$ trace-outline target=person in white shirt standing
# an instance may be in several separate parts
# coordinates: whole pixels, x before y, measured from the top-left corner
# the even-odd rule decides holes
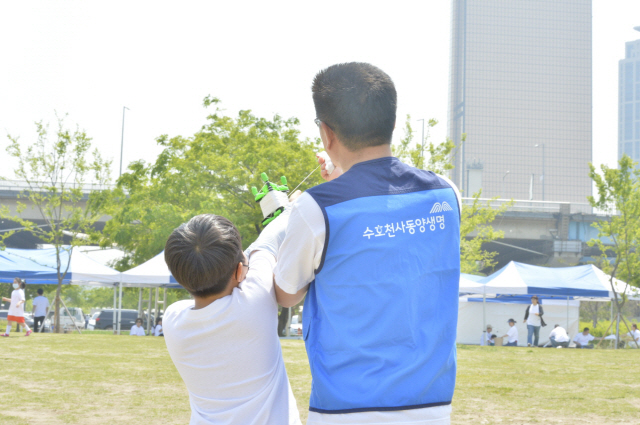
[[[25,336],[28,336],[33,332],[25,322],[24,315],[24,304],[26,300],[24,290],[26,286],[26,282],[16,277],[14,279],[13,286],[14,290],[12,291],[11,298],[2,297],[2,301],[10,301],[10,306],[7,318],[7,325],[6,332],[0,336],[9,337],[12,325],[12,323],[16,323],[16,326],[21,324],[27,331]]]
[[[556,324],[550,334],[549,337],[551,344],[554,348],[559,347],[568,348],[569,343],[570,339],[565,329],[560,326]]]
[[[508,337],[508,342],[503,346],[517,346],[518,344],[518,331],[515,325],[516,321],[513,319],[509,319],[508,322],[510,328],[507,332],[503,337]]]
[[[46,316],[49,310],[50,304],[47,298],[43,296],[43,290],[44,289],[40,288],[37,290],[38,296],[33,299],[32,304],[32,313],[34,317],[34,331],[38,332],[39,328],[41,333],[44,327],[42,326],[44,322]]]
[[[133,336],[146,336],[146,333],[143,326],[143,321],[141,318],[137,318],[134,326],[131,327],[130,331],[130,335]]]
[[[578,333],[573,340],[576,346],[576,348],[591,349],[594,347],[589,343],[595,339],[590,333],[589,327],[585,327],[582,333]]]
[[[527,345],[532,346],[538,347],[540,327],[542,326],[546,326],[542,317],[544,313],[542,306],[538,304],[538,298],[535,294],[531,299],[531,304],[526,308],[524,319],[527,325],[528,334],[527,339]]]
[[[165,245],[165,260],[174,278],[193,296],[193,300],[178,301],[166,309],[163,317],[165,341],[170,355],[188,390],[192,414],[190,424],[300,425],[299,413],[289,384],[277,331],[277,307],[273,276],[277,255],[286,230],[290,211],[288,206],[283,213],[265,227],[256,241],[243,253],[240,234],[232,222],[221,216],[205,214],[194,217],[187,223],[174,230]]]

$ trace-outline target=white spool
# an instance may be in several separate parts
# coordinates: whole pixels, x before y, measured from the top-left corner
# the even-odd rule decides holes
[[[286,206],[289,202],[287,194],[285,192],[274,190],[268,192],[260,201],[260,205],[264,218],[275,212],[278,208]]]
[[[323,158],[325,162],[325,168],[329,176],[334,171],[335,167],[326,151],[322,151],[322,152],[317,153],[317,156]]]

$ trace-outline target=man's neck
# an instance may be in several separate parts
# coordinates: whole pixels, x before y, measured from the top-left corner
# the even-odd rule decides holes
[[[385,145],[374,146],[361,149],[354,152],[349,151],[345,148],[342,149],[340,160],[340,166],[344,172],[348,171],[352,166],[358,163],[385,157],[392,157],[391,144],[383,144]]]

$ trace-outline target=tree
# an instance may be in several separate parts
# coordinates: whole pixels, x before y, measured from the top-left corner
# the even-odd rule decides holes
[[[618,168],[611,168],[603,164],[599,173],[593,164],[589,163],[590,169],[589,175],[596,185],[597,195],[588,197],[589,204],[610,216],[593,224],[598,230],[598,239],[589,240],[589,246],[597,246],[601,253],[600,266],[610,277],[610,284],[614,297],[617,312],[616,327],[616,348],[619,342],[619,326],[621,318],[630,331],[629,325],[620,313],[627,299],[625,295],[629,285],[637,287],[640,285],[640,259],[638,249],[638,245],[640,241],[640,172],[629,156],[623,155],[618,164]],[[614,284],[615,278],[624,281],[626,285],[622,293],[618,293]]]
[[[284,119],[277,115],[270,120],[254,116],[250,110],[241,110],[235,118],[223,115],[216,98],[207,97],[204,101],[205,107],[214,106],[215,110],[207,119],[207,123],[192,137],[159,137],[156,142],[164,148],[154,163],[147,164],[142,161],[134,162],[118,181],[117,186],[104,201],[111,218],[106,224],[102,246],[115,243],[127,251],[127,255],[117,268],[126,269],[146,261],[161,252],[170,233],[178,226],[197,214],[212,213],[225,216],[238,227],[245,247],[257,237],[262,228],[263,215],[250,190],[251,186],[262,187],[261,173],[265,171],[273,182],[279,181],[281,175],[287,176],[291,190],[318,166],[315,155],[319,142],[299,139],[298,120],[294,118]],[[301,190],[321,182],[320,173],[313,173],[301,188]]]
[[[512,203],[504,204],[498,208],[492,208],[489,200],[485,205],[480,201],[481,191],[472,195],[474,201],[470,204],[463,204],[461,214],[461,269],[463,273],[477,274],[482,270],[494,267],[496,263],[495,258],[496,252],[487,251],[482,248],[484,244],[503,237],[503,232],[494,230],[490,224],[497,216],[505,211]],[[451,159],[455,144],[449,139],[437,145],[430,141],[429,130],[439,123],[434,119],[430,119],[428,123],[424,146],[422,143],[413,144],[413,132],[410,115],[407,115],[403,137],[398,145],[392,147],[394,155],[417,168],[430,170],[438,174],[445,175],[454,168]]]
[[[85,239],[79,239],[78,235],[93,233],[95,223],[104,214],[92,204],[94,192],[87,193],[85,186],[88,179],[98,187],[102,187],[108,182],[110,161],[104,161],[97,150],[91,151],[91,140],[84,131],[77,128],[73,131],[65,129],[63,118],[58,118],[58,126],[54,141],[49,141],[48,126],[40,122],[36,123],[37,141],[23,150],[17,138],[9,135],[10,144],[7,148],[8,154],[16,159],[18,163],[15,173],[16,178],[26,182],[27,187],[18,197],[26,199],[43,219],[45,225],[38,225],[31,220],[23,219],[20,214],[28,207],[24,202],[18,202],[17,210],[14,214],[5,206],[0,209],[0,218],[12,220],[46,244],[55,246],[58,283],[55,298],[55,330],[60,331],[59,313],[62,288],[62,283],[68,270],[71,259],[73,247],[79,245]],[[11,231],[0,235],[1,244],[15,232]],[[68,262],[63,260],[63,251],[68,251]]]

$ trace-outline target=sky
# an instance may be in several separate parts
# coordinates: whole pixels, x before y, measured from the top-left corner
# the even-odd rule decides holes
[[[154,161],[160,150],[154,139],[162,135],[191,136],[201,128],[211,110],[204,109],[202,101],[207,94],[221,99],[221,105],[231,117],[242,109],[250,109],[258,116],[270,118],[275,114],[300,118],[301,137],[317,137],[310,86],[316,72],[332,64],[351,61],[371,62],[393,78],[398,92],[398,126],[393,139],[400,139],[406,115],[410,114],[418,139],[421,135],[421,119],[435,118],[440,122],[430,133],[436,143],[446,138],[450,36],[450,2],[446,0],[375,2],[326,0],[322,2],[278,1],[209,2],[52,1],[0,2],[0,113],[0,177],[13,178],[14,162],[6,156],[7,134],[17,137],[24,146],[36,142],[35,122],[42,120],[55,132],[57,116],[65,116],[66,127],[84,129],[104,156],[113,160],[112,176],[118,178],[123,118],[123,107],[127,107],[124,123],[123,167],[135,160]],[[593,1],[593,162],[614,166],[617,160],[617,95],[618,61],[624,57],[624,42],[640,38],[633,27],[640,25],[640,0]]]

